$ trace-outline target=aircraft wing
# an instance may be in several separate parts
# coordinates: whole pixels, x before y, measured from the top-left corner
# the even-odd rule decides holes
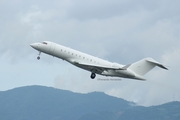
[[[87,63],[82,62],[75,60],[70,62],[73,63],[75,65],[76,65],[88,68],[96,71],[101,73],[102,72],[106,70],[124,70],[127,68],[121,67],[123,68],[117,67],[104,66],[100,65]]]

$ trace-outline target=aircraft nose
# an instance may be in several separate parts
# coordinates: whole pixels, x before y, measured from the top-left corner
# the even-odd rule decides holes
[[[35,49],[39,48],[38,47],[38,44],[36,43],[31,44],[29,45]]]

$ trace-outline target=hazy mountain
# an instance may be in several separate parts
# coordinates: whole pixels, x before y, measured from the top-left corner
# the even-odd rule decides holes
[[[143,107],[139,106],[132,108],[129,109],[122,113],[122,115],[116,120],[132,120],[136,119],[141,120],[180,120],[180,102],[172,102],[168,103],[162,105],[149,107]]]
[[[56,89],[54,88],[38,86],[29,86],[27,87],[23,87],[1,92],[0,93],[0,119],[3,120],[119,120],[130,119],[128,120],[140,119],[159,120],[163,119],[180,120],[180,103],[176,102],[168,103],[163,105],[150,107],[134,106],[132,105],[133,103],[126,101],[122,99],[110,96],[105,94],[101,92],[95,92],[87,94],[74,93],[69,91]]]

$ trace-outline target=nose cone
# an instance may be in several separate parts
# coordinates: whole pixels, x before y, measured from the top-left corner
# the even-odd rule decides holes
[[[38,49],[38,43],[37,43],[30,44],[31,47],[35,49]]]

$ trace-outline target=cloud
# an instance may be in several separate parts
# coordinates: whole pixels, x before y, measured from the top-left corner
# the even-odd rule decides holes
[[[68,10],[69,18],[74,18],[80,20],[98,19],[108,19],[112,17],[122,16],[126,14],[138,12],[144,10],[144,11],[149,10],[153,10],[157,8],[158,5],[159,7],[159,3],[155,1],[148,2],[147,0],[146,2],[140,1],[136,1],[130,0],[126,1],[122,0],[121,1],[115,0],[109,1],[107,0],[103,1],[105,0],[95,1],[97,0],[85,1],[80,0],[76,1],[72,1],[72,5],[70,9]]]
[[[44,24],[55,16],[55,12],[50,11],[44,12],[42,12],[38,6],[32,6],[32,8],[27,12],[25,11],[21,12],[19,11],[15,14],[14,21],[3,21],[4,24],[0,30],[1,31],[0,52],[2,54],[6,54],[8,60],[9,59],[11,61],[18,61],[19,59],[26,58],[29,53],[31,53],[31,49],[29,45],[33,42],[41,41],[42,36],[44,36],[43,32],[43,28]]]

